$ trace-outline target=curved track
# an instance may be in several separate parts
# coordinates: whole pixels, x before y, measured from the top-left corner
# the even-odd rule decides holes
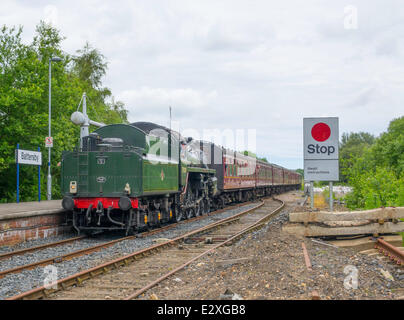
[[[54,299],[103,299],[107,297],[113,299],[130,299],[134,298],[146,290],[202,256],[223,245],[228,245],[248,232],[252,231],[264,225],[269,219],[283,208],[283,203],[278,200],[268,200],[252,208],[227,218],[218,221],[178,237],[97,266],[60,280],[51,288],[40,287],[10,298],[11,299],[32,299],[45,298],[55,292]],[[60,291],[69,287],[75,287],[70,290]]]
[[[137,238],[138,237],[144,237],[165,231],[174,227],[179,224],[184,224],[203,219],[208,216],[220,213],[233,208],[249,204],[250,202],[247,202],[238,204],[214,211],[206,215],[194,217],[186,220],[183,220],[177,223],[173,223],[162,227],[143,232],[137,235],[124,237],[110,241],[103,242],[99,244],[57,256],[50,255],[49,258],[27,264],[22,265],[9,269],[0,271],[0,279],[9,274],[17,273],[28,269],[32,269],[36,267],[43,266],[68,260],[97,251],[123,241]],[[67,244],[88,238],[85,236],[80,236],[72,238],[25,249],[5,253],[0,256],[0,260],[37,251],[48,248]]]
[[[125,240],[129,240],[137,238],[146,238],[152,235],[161,233],[172,228],[200,220],[211,217],[210,221],[218,219],[213,216],[222,213],[226,213],[239,207],[247,206],[251,206],[254,202],[246,202],[227,207],[210,213],[207,215],[195,217],[190,219],[184,220],[180,222],[167,225],[163,227],[144,232],[136,235],[122,238],[107,242],[104,242],[100,244],[65,254],[61,256],[55,257],[50,257],[43,260],[26,265],[22,265],[11,269],[0,271],[0,278],[12,273],[18,273],[24,270],[29,269],[33,269],[40,266],[44,266],[50,264],[58,263],[63,261],[68,260],[88,254],[93,252],[100,251],[101,249],[109,247],[117,243]],[[189,230],[189,227],[185,227],[185,228]],[[104,262],[108,260],[103,259]]]

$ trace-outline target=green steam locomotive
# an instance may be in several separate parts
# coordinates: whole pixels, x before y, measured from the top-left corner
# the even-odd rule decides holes
[[[61,189],[63,194],[62,207],[72,213],[72,224],[77,233],[91,233],[109,230],[121,230],[128,234],[170,222],[176,222],[196,216],[203,215],[232,203],[242,202],[297,188],[301,185],[301,176],[295,172],[219,146],[214,143],[184,138],[178,133],[162,126],[148,122],[139,122],[128,125],[118,124],[103,126],[82,139],[81,143],[72,151],[63,152],[61,164]]]

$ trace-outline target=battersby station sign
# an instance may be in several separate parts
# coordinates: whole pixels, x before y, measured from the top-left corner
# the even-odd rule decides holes
[[[42,165],[42,156],[41,152],[29,151],[28,150],[16,149],[16,163],[22,164],[35,165]]]
[[[328,117],[326,118],[303,118],[303,125],[304,149],[304,181],[339,181],[339,126],[337,117]]]

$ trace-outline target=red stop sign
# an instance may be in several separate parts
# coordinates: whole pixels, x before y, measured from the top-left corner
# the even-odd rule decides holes
[[[331,130],[329,126],[327,124],[320,122],[319,122],[312,127],[311,132],[313,138],[317,141],[321,142],[325,141],[329,138],[331,134]]]

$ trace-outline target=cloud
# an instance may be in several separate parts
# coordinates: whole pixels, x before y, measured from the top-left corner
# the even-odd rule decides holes
[[[67,38],[63,43],[63,50],[73,53],[88,41],[105,55],[109,62],[109,68],[104,84],[110,88],[117,99],[122,100],[128,108],[131,121],[153,121],[164,125],[168,125],[168,105],[173,106],[173,120],[179,120],[183,128],[257,129],[257,154],[276,160],[280,164],[294,168],[302,166],[302,118],[310,116],[338,116],[340,120],[340,132],[353,131],[366,131],[377,134],[386,129],[391,119],[402,115],[404,60],[403,44],[398,40],[404,37],[404,8],[399,0],[380,1],[356,0],[353,4],[358,12],[358,28],[350,31],[344,28],[345,6],[349,4],[336,1],[299,0],[273,1],[212,0],[198,1],[171,0],[156,2],[143,0],[92,1],[65,0],[52,3],[48,1],[2,0],[0,6],[0,20],[7,25],[24,25],[24,41],[31,41],[36,25],[40,19],[51,19]]]
[[[206,107],[216,99],[218,95],[216,91],[203,92],[190,88],[169,89],[165,88],[159,88],[141,87],[139,90],[126,90],[119,94],[118,99],[125,102],[129,111],[129,120],[133,117],[137,117],[140,110],[143,117],[153,116],[171,106],[175,112],[176,117],[179,119],[187,117],[192,117],[197,110]]]

